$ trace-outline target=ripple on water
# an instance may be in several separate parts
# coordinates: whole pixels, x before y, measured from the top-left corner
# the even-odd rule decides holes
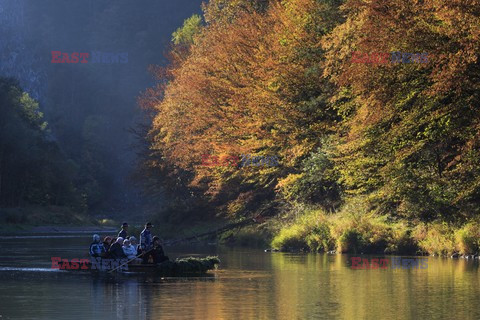
[[[3,271],[12,271],[31,272],[66,272],[66,270],[62,270],[49,268],[31,268],[13,267],[0,267],[0,272]]]
[[[83,238],[86,236],[85,233],[84,234],[66,235],[68,234],[62,235],[28,235],[22,236],[24,235],[8,236],[0,236],[0,240],[17,239],[42,239],[63,238]],[[98,232],[92,231],[94,232],[89,232],[89,234],[91,233],[92,234],[96,233],[100,234],[101,233],[106,233],[104,232]]]

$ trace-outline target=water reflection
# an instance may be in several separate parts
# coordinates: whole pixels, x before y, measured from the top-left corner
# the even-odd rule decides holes
[[[207,277],[195,278],[159,278],[147,275],[126,274],[122,275],[96,275],[63,271],[38,272],[49,269],[51,255],[69,258],[81,256],[88,245],[89,239],[80,244],[78,239],[64,238],[61,243],[54,239],[39,239],[30,247],[30,239],[0,240],[0,255],[10,257],[0,263],[0,314],[3,319],[48,319],[57,318],[121,319],[375,319],[391,318],[396,319],[480,319],[478,301],[480,280],[478,261],[470,261],[435,258],[429,258],[427,269],[398,269],[352,270],[347,256],[339,255],[265,253],[260,250],[218,247],[167,247],[167,254],[173,257],[195,254],[218,254],[222,260],[221,269]]]
[[[337,319],[369,319],[373,318],[416,319],[422,318],[433,319],[480,319],[480,311],[478,304],[479,284],[478,262],[437,258],[429,258],[429,265],[427,269],[400,269],[352,270],[348,261],[349,257],[344,255],[331,256],[325,255],[308,255],[302,256],[272,255],[276,279],[279,301],[291,301],[288,305],[280,304],[281,314],[286,314],[290,318],[302,319],[312,317],[324,319],[330,318]]]

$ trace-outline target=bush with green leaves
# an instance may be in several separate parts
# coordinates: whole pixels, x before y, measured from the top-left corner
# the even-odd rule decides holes
[[[480,225],[475,222],[470,222],[461,228],[455,231],[455,238],[456,248],[460,254],[465,255],[479,254],[480,238]]]

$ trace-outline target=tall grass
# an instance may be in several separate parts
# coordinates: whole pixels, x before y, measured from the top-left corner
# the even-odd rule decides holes
[[[463,255],[469,255],[478,254],[480,250],[480,223],[472,221],[462,226],[457,226],[447,223],[438,222],[430,224],[423,223],[411,228],[406,222],[392,221],[386,216],[379,216],[367,211],[360,203],[355,205],[346,207],[334,214],[327,214],[320,210],[307,210],[282,227],[274,237],[271,243],[272,247],[278,249],[305,249],[315,252],[323,252],[331,250],[335,250],[340,253],[359,253],[416,254],[421,253],[446,256],[456,253]]]
[[[311,210],[300,216],[291,223],[280,230],[273,239],[271,244],[273,248],[280,249],[286,249],[301,248],[316,252],[323,252],[331,250],[346,253],[354,253],[399,252],[413,249],[409,240],[409,234],[405,225],[398,223],[388,223],[386,217],[371,214],[351,213],[340,212],[333,215],[329,215],[320,210]]]
[[[318,210],[307,211],[307,212],[295,219],[294,223],[283,227],[277,235],[272,239],[272,248],[282,249],[295,248],[309,249],[316,252],[327,251],[332,248],[333,244],[330,231],[330,227],[325,216],[322,211]]]
[[[418,244],[422,251],[429,254],[438,255],[450,255],[455,252],[455,248],[454,233],[452,229],[448,224],[444,223],[437,222],[430,225],[424,224],[418,225],[413,232],[413,236],[415,240]]]
[[[478,254],[480,250],[480,224],[476,222],[470,222],[463,227],[459,229],[455,232],[455,239],[456,249],[459,253],[463,255],[467,255]]]

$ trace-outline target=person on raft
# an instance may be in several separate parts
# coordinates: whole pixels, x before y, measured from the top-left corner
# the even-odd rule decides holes
[[[123,242],[123,246],[122,248],[124,253],[127,257],[130,260],[135,259],[137,255],[137,251],[135,247],[132,245],[130,240],[129,239],[125,239]]]
[[[93,241],[90,246],[89,251],[91,257],[102,257],[104,256],[106,252],[105,248],[103,244],[100,240],[100,236],[98,234],[94,234],[93,237]]]
[[[118,237],[122,237],[123,239],[127,239],[128,235],[128,223],[124,222],[121,227],[122,228],[120,232],[118,233]]]
[[[118,237],[115,243],[112,244],[109,251],[109,257],[113,259],[121,259],[126,258],[126,256],[124,252],[122,247],[124,239],[122,237]]]
[[[152,253],[153,261],[155,264],[158,264],[169,260],[168,256],[165,255],[163,248],[161,244],[160,239],[158,236],[154,236],[156,237],[153,237],[153,249]]]
[[[136,238],[137,237],[131,236],[130,235],[129,239],[131,243],[132,246],[134,246],[136,251],[137,251],[137,255],[140,254],[139,249],[139,245]]]
[[[150,231],[153,226],[151,222],[149,222],[145,224],[145,229],[141,232],[140,237],[140,247],[142,250],[142,252],[146,252],[153,248],[153,243],[152,238],[151,231]]]
[[[169,259],[165,255],[163,249],[160,243],[160,238],[156,236],[152,238],[151,229],[153,226],[151,222],[145,223],[145,229],[141,232],[140,237],[140,246],[141,252],[137,253],[143,253],[143,264],[152,263],[160,263]]]
[[[110,236],[106,236],[105,238],[104,236],[103,244],[105,251],[108,252],[112,243],[112,238]]]

